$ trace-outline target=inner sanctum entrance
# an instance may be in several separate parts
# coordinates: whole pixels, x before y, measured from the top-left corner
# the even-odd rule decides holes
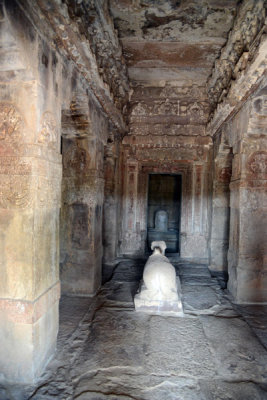
[[[180,253],[180,245],[179,241],[181,208],[181,199],[182,179],[181,175],[163,174],[150,174],[149,177],[148,203],[147,232],[147,240],[148,250],[150,250],[152,241],[157,240],[164,240],[167,246],[166,253]]]

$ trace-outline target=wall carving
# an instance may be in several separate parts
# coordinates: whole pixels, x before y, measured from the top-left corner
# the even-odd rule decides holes
[[[249,0],[242,3],[241,5],[232,30],[226,44],[222,50],[220,57],[216,60],[211,77],[208,82],[208,93],[210,102],[213,108],[215,108],[218,102],[222,101],[229,91],[232,79],[237,79],[242,71],[246,69],[247,65],[252,59],[257,49],[257,46],[255,42],[259,43],[261,37],[264,32],[264,24],[267,6],[265,0]]]
[[[229,184],[231,177],[231,167],[224,167],[220,169],[218,169],[218,182]]]
[[[256,178],[261,179],[265,179],[267,176],[267,152],[265,151],[259,151],[254,153],[249,157],[248,164],[248,169],[251,174]]]
[[[24,208],[29,207],[32,203],[32,195],[30,187],[30,181],[28,176],[6,176],[4,175],[0,177],[0,208]]]
[[[163,148],[159,146],[156,150],[155,148],[139,149],[137,151],[136,156],[139,161],[144,161],[151,160],[160,161],[158,160],[164,161],[187,160],[198,160],[199,157],[203,155],[203,149],[199,148],[199,154],[197,154],[189,148]]]
[[[142,124],[130,124],[130,135],[151,136],[176,136],[180,135],[187,136],[204,136],[206,133],[205,126],[201,125],[196,126],[194,125],[182,124],[184,125],[178,124],[171,124],[165,123],[161,124],[153,123],[153,129],[151,129],[151,126],[146,123]]]
[[[37,206],[40,207],[52,208],[56,208],[60,206],[61,194],[61,181],[60,179],[56,179],[50,180],[42,176],[38,176],[37,197]]]
[[[0,160],[0,174],[13,175],[28,175],[31,173],[32,169],[31,164],[28,163],[24,161],[18,157],[1,157]]]
[[[259,116],[267,116],[267,95],[263,95],[265,96],[259,96],[253,99],[253,111]]]
[[[153,116],[162,115],[165,117],[170,116],[187,116],[190,118],[190,122],[195,121],[205,122],[208,117],[208,110],[209,108],[208,103],[202,102],[195,102],[191,103],[183,101],[177,100],[171,100],[167,98],[163,101],[154,101],[153,103],[149,103],[139,102],[132,107],[132,111],[131,116],[135,118],[138,117],[149,117]]]
[[[38,142],[43,144],[47,144],[52,147],[56,147],[58,134],[57,131],[57,126],[56,121],[54,116],[51,112],[47,111],[45,112],[44,112],[41,118],[41,128],[39,133]]]
[[[0,141],[2,140],[10,142],[15,142],[19,140],[21,136],[23,121],[21,114],[17,110],[13,104],[2,102],[0,104]]]
[[[84,149],[78,146],[72,146],[70,150],[64,155],[63,160],[63,165],[65,170],[69,170],[69,169],[73,170],[74,173],[81,174],[85,174],[89,167],[90,161],[90,157],[87,151]]]

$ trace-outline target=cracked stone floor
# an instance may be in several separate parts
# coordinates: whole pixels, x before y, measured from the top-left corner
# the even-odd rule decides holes
[[[0,399],[5,400],[37,399],[122,400],[130,399],[143,400],[252,400],[267,399],[267,306],[237,306],[232,304],[226,290],[222,290],[216,279],[211,277],[206,266],[186,263],[175,258],[171,259],[181,279],[185,317],[165,317],[134,312],[133,297],[137,290],[140,281],[145,260],[121,259],[96,298],[76,297],[62,297],[60,307],[60,325],[57,353],[35,386],[0,385]]]

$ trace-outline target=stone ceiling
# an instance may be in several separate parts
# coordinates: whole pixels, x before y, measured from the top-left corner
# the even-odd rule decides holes
[[[221,49],[225,43],[235,17],[238,0],[133,0],[110,0],[110,10],[123,47],[123,52],[127,63],[130,80],[135,84],[163,86],[167,83],[174,83],[181,85],[190,83],[204,86],[211,72],[215,60],[219,55]]]

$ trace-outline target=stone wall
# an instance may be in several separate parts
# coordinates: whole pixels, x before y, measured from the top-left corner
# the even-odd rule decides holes
[[[181,248],[180,253],[183,258],[198,259],[203,261],[208,259],[209,213],[210,191],[210,153],[212,145],[210,138],[206,136],[205,127],[209,110],[205,89],[194,85],[186,87],[167,85],[163,87],[153,87],[137,86],[131,98],[130,127],[130,134],[124,137],[122,150],[124,163],[122,180],[124,186],[121,243],[121,254],[144,254],[147,232],[147,209],[148,175],[154,173],[181,174],[182,180],[181,231],[180,236]]]

